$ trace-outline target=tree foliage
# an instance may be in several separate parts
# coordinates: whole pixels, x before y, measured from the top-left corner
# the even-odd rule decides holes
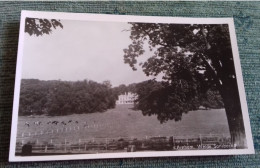
[[[135,71],[138,57],[143,54],[145,50],[143,48],[145,41],[149,44],[150,50],[155,49],[154,55],[145,62],[142,65],[143,70],[146,75],[152,75],[156,76],[160,73],[164,73],[163,79],[164,79],[170,83],[178,81],[180,84],[182,80],[194,82],[195,81],[207,86],[206,89],[212,85],[221,85],[222,79],[227,78],[234,78],[235,76],[231,46],[229,36],[228,25],[199,25],[167,24],[156,24],[136,23],[132,23],[131,34],[132,44],[129,45],[128,49],[124,50],[125,54],[124,57],[125,63],[129,64]]]
[[[128,49],[125,49],[124,61],[131,66],[134,71],[136,69],[137,61],[137,57],[141,56],[145,51],[144,48],[144,43],[148,43],[150,50],[155,50],[153,55],[147,59],[144,63],[141,63],[144,73],[148,76],[156,76],[159,74],[163,74],[164,86],[163,84],[161,92],[165,92],[164,97],[168,100],[164,102],[167,107],[169,101],[175,102],[170,106],[176,106],[175,111],[186,112],[192,110],[198,109],[200,104],[198,102],[204,94],[204,100],[206,94],[210,88],[216,88],[221,87],[226,77],[230,79],[235,78],[234,68],[228,29],[228,25],[194,25],[172,24],[158,24],[132,23],[131,34],[132,44],[129,45]],[[171,113],[171,110],[165,112],[165,109],[162,105],[161,108],[157,108],[155,113],[162,116],[161,121],[169,119],[179,120],[181,118],[177,114],[175,119]]]
[[[192,110],[197,110],[201,106],[208,108],[223,108],[223,104],[222,99],[218,91],[210,89],[199,97],[193,98],[190,94],[188,90],[186,92],[185,89],[180,94],[178,88],[171,87],[167,82],[159,82],[155,80],[149,80],[137,84],[135,90],[138,97],[135,103],[135,108],[141,110],[143,114],[149,116],[153,115],[157,115],[158,120],[162,123],[170,120],[180,121],[182,117],[182,114]]]
[[[139,107],[146,113],[156,114],[161,121],[172,119],[179,120],[180,113],[186,112],[190,110],[198,108],[198,99],[201,103],[205,98],[205,94],[210,93],[209,90],[216,91],[220,94],[224,104],[227,116],[233,142],[237,141],[241,145],[245,144],[241,137],[245,137],[242,114],[233,59],[228,24],[216,24],[212,25],[208,24],[168,24],[146,23],[129,23],[132,25],[130,38],[132,42],[124,52],[124,61],[135,71],[137,65],[141,65],[144,72],[147,76],[156,76],[163,73],[163,80],[165,84],[159,87],[157,96],[147,93],[148,96],[143,100],[147,102],[146,106]],[[149,48],[153,53],[149,59],[144,62],[139,63],[137,58],[144,54],[146,44],[148,44]],[[159,97],[165,99],[157,108],[153,108],[154,102],[159,102]],[[171,112],[171,110],[165,110],[165,107],[174,108],[175,112]]]
[[[85,113],[102,112],[115,106],[116,97],[113,93],[111,88],[106,85],[108,83],[106,80],[106,84],[102,84],[92,81],[87,80],[74,82],[58,81],[42,81],[35,79],[23,79],[21,85],[20,100],[19,111],[19,115],[43,114],[50,115],[66,115],[76,113]]]
[[[31,18],[26,18],[25,21],[25,33],[28,33],[30,35],[34,35],[39,36],[45,34],[49,34],[53,31],[51,30],[54,29],[59,28],[57,27],[63,28],[63,26],[59,20],[53,19],[49,19]]]

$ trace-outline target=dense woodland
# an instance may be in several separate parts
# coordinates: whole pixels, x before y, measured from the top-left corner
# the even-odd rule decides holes
[[[88,80],[73,82],[55,80],[49,81],[43,81],[35,79],[22,79],[21,84],[19,115],[31,115],[35,114],[58,115],[66,115],[76,113],[78,114],[85,113],[102,112],[108,109],[116,107],[115,106],[116,97],[112,90],[111,86],[107,80],[101,84],[93,81]]]
[[[75,82],[55,80],[49,81],[43,81],[36,79],[22,79],[21,86],[19,115],[39,115],[43,114],[52,116],[63,115],[102,112],[115,107],[115,103],[119,94],[123,94],[126,92],[132,92],[138,94],[138,98],[135,103],[135,109],[142,110],[144,115],[150,115],[155,114],[148,111],[146,108],[149,103],[151,108],[160,110],[161,102],[163,101],[168,101],[169,105],[166,109],[173,111],[181,117],[181,114],[176,106],[176,100],[166,98],[161,91],[163,87],[164,83],[151,80],[135,84],[126,85],[122,85],[112,88],[109,81],[104,81],[103,83],[99,83],[89,80],[79,81]],[[207,95],[202,95],[200,101],[197,101],[197,107],[201,106],[212,108],[223,108],[223,103],[221,98],[217,92],[209,91]],[[146,99],[147,96],[156,97],[156,101],[153,99]],[[186,105],[190,105],[188,101]]]

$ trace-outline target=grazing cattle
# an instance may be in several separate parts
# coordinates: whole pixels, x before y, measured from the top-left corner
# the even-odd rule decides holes
[[[58,121],[54,121],[51,123],[57,125],[59,122]]]
[[[41,122],[40,121],[36,121],[35,120],[34,125],[41,125]]]
[[[65,125],[67,124],[63,121],[62,120],[61,124]]]
[[[48,124],[53,123],[51,122],[53,121],[49,121],[49,122],[46,123]]]
[[[84,122],[84,128],[88,127],[88,126],[87,122]]]
[[[29,122],[25,122],[25,125],[29,127],[30,126]]]
[[[73,120],[69,120],[68,123],[71,123],[72,121]]]
[[[76,124],[78,124],[78,121],[75,121]]]

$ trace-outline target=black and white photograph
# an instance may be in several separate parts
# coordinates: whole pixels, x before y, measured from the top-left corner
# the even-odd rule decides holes
[[[23,11],[21,17],[15,88],[13,110],[12,130],[9,161],[33,161],[112,158],[139,157],[181,156],[220,155],[254,154],[254,150],[238,51],[233,18],[192,18],[156,17],[117,15],[41,12]]]

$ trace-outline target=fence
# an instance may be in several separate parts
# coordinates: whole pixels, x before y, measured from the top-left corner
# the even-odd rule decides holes
[[[65,127],[58,127],[60,128],[46,130],[36,131],[22,132],[17,135],[18,138],[23,138],[36,136],[52,134],[63,133],[73,132],[83,130],[91,129],[95,129],[107,127],[111,126],[112,125],[104,124],[88,124],[84,125],[73,126]]]
[[[52,129],[45,131],[40,130],[42,131],[23,132],[19,135],[18,134],[18,138],[22,138],[36,136],[51,134],[60,133],[64,133],[74,131],[79,131],[80,129],[80,127],[79,126],[76,126],[72,127],[66,127],[62,128]]]
[[[228,149],[232,148],[230,137],[223,135],[212,135],[214,134],[206,135],[202,135],[202,134],[197,137],[181,136],[172,136],[168,137],[158,136],[146,136],[143,138],[128,137],[108,138],[104,138],[102,137],[98,138],[80,139],[76,142],[71,142],[66,139],[63,140],[63,142],[55,142],[55,140],[51,139],[47,142],[40,142],[38,138],[33,142],[28,143],[30,140],[25,138],[21,139],[17,139],[16,150],[17,153],[22,153],[24,146],[31,145],[31,153],[100,153],[120,151],[123,152],[135,151],[156,150],[176,150],[199,149]]]

